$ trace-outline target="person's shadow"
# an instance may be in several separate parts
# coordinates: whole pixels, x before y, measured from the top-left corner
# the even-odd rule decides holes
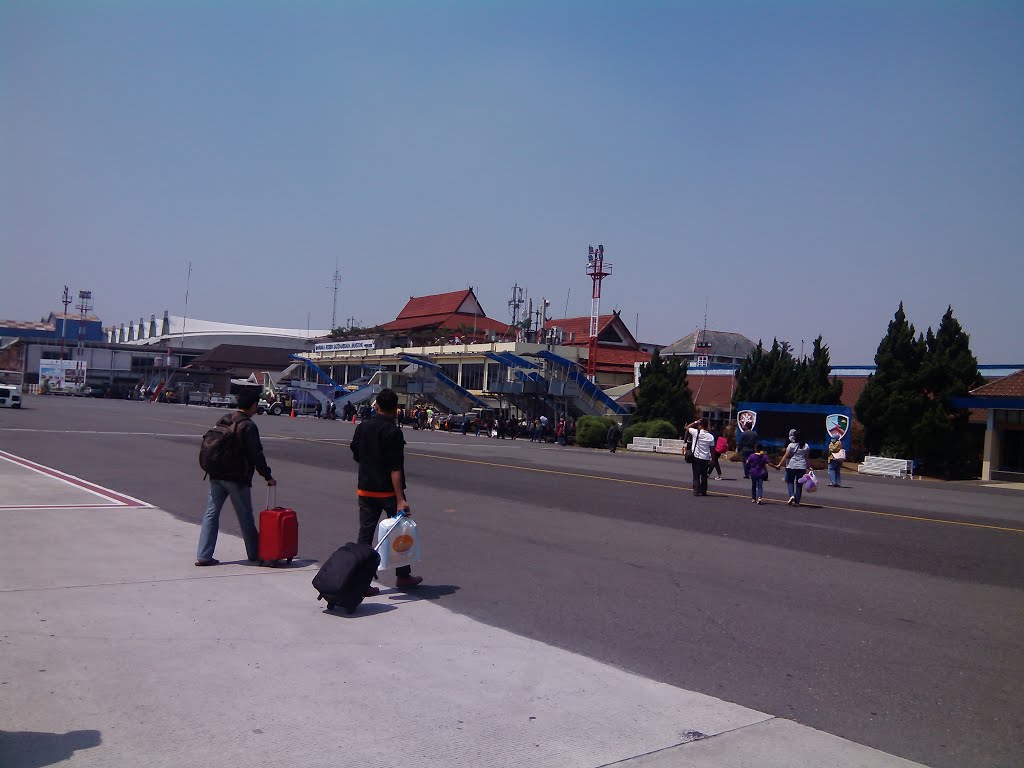
[[[408,591],[403,591],[392,588],[386,591],[382,588],[382,594],[386,594],[389,599],[399,601],[432,600],[437,600],[441,598],[455,593],[460,587],[453,585],[438,585],[422,584]]]
[[[421,585],[412,590],[403,591],[381,584],[381,591],[380,596],[396,602],[407,602],[423,600],[435,600],[454,593],[460,588],[453,585]],[[377,602],[369,602],[363,601],[354,612],[349,613],[339,606],[329,609],[325,608],[322,612],[326,615],[330,615],[345,618],[362,618],[396,610],[397,605]]]
[[[55,764],[70,759],[77,750],[83,750],[98,746],[103,742],[99,730],[82,730],[59,733],[19,731],[0,731],[0,764],[6,768],[38,768]]]

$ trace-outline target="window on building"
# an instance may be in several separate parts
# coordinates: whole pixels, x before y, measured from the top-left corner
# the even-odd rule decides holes
[[[479,391],[483,389],[484,364],[480,363],[474,364],[463,363],[462,368],[462,386],[466,389]]]
[[[459,369],[459,365],[457,364],[442,364],[438,366],[446,376],[453,381],[458,382]]]
[[[706,355],[697,355],[695,363],[695,367],[707,367],[709,362],[709,357]]]
[[[491,388],[494,384],[503,380],[502,375],[502,366],[497,363],[486,363],[487,386]]]

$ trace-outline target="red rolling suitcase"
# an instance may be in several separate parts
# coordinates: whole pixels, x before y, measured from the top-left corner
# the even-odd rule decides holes
[[[290,564],[297,554],[298,542],[298,525],[297,516],[294,510],[276,505],[276,488],[275,492],[275,506],[270,507],[270,492],[268,487],[268,508],[260,512],[259,521],[259,546],[258,555],[262,565],[274,566],[279,560],[285,560]]]

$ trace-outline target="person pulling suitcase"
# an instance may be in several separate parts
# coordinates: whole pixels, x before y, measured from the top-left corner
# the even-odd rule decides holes
[[[195,566],[216,566],[220,562],[213,557],[218,536],[221,510],[226,500],[230,497],[238,519],[249,562],[259,562],[259,534],[254,521],[251,494],[251,487],[254,473],[259,472],[270,488],[277,485],[265,458],[258,428],[252,420],[258,409],[260,394],[259,389],[245,388],[237,396],[237,410],[223,417],[203,436],[199,457],[200,466],[209,476],[210,485],[206,510],[203,516]]]
[[[411,516],[410,506],[405,496],[404,453],[405,442],[402,430],[396,424],[398,396],[391,388],[384,388],[377,396],[373,414],[357,426],[350,445],[354,460],[359,464],[357,487],[359,515],[359,530],[357,543],[372,546],[375,531],[383,513],[393,518],[400,510]],[[396,588],[401,589],[413,589],[423,581],[422,577],[411,575],[411,566],[396,567]],[[379,587],[369,586],[367,596],[379,595]]]

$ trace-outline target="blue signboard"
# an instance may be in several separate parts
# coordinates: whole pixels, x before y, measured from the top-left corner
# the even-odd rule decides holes
[[[832,439],[839,438],[847,452],[851,449],[850,426],[852,422],[852,409],[847,406],[740,402],[738,406],[738,431],[749,425],[756,430],[760,442],[767,446],[785,446],[788,442],[788,434],[791,429],[797,429],[801,432],[802,438],[812,449],[825,450]]]

